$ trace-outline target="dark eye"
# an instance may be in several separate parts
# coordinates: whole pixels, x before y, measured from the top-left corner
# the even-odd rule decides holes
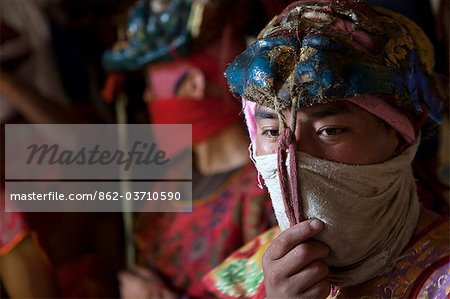
[[[333,136],[341,134],[345,131],[345,128],[326,128],[319,130],[317,133],[318,135],[326,137],[331,136]]]
[[[262,133],[262,135],[270,137],[278,137],[279,135],[279,130],[277,129],[267,129],[269,130],[264,130]]]

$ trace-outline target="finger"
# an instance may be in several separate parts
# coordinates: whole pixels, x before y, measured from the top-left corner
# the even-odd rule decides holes
[[[323,279],[302,293],[301,297],[304,298],[316,298],[318,299],[323,298],[327,298],[330,294],[331,290],[331,286],[330,282],[326,279]]]
[[[124,290],[133,291],[133,292],[145,290],[148,288],[145,282],[141,280],[142,281],[134,280],[122,280],[120,283],[120,288]]]
[[[315,261],[324,259],[324,258],[328,257],[330,250],[328,246],[321,242],[317,241],[307,241],[296,246],[289,252],[283,257],[276,262],[280,263],[277,266],[284,270],[280,274],[286,277],[292,276],[300,271],[305,267]]]
[[[176,297],[174,293],[166,289],[162,289],[160,292],[160,298],[167,299],[175,299]]]
[[[275,260],[279,259],[284,256],[296,246],[301,243],[318,234],[323,228],[323,223],[316,219],[304,221],[289,228],[284,231],[272,241],[271,245],[269,246],[264,255],[264,259],[269,260]]]
[[[321,281],[327,278],[329,271],[328,266],[324,262],[320,261],[315,261],[303,268],[302,271],[288,278],[288,283],[296,289],[296,293],[302,293],[306,291]]]
[[[137,281],[135,277],[134,276],[131,280],[125,279],[121,280],[120,283],[120,287],[119,287],[121,295],[121,298],[134,298],[143,297],[140,295],[144,292],[145,288],[141,281]]]
[[[141,266],[137,266],[133,268],[132,267],[131,272],[139,276],[147,279],[151,279],[154,278],[155,275],[148,269]]]
[[[123,283],[127,282],[140,280],[140,278],[133,274],[125,271],[122,271],[118,273],[118,277],[119,281]]]
[[[151,293],[149,293],[149,298],[167,299],[176,298],[171,291],[165,288],[153,288]]]

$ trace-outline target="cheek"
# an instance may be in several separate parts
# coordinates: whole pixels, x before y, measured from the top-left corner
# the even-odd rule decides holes
[[[377,159],[374,154],[375,152],[373,146],[366,142],[356,143],[355,142],[350,144],[342,144],[336,145],[330,150],[324,151],[324,157],[322,158],[329,160],[346,164],[355,165],[363,165],[377,163]]]
[[[325,159],[345,163],[345,164],[358,165],[376,164],[390,159],[395,155],[398,141],[397,137],[394,135],[380,134],[375,138],[369,138],[369,136],[362,136],[349,141],[334,146],[323,151]]]
[[[386,131],[384,135],[383,134],[384,138],[380,138],[377,143],[373,146],[379,150],[373,154],[373,159],[378,161],[374,163],[379,163],[388,160],[392,158],[397,154],[397,150],[399,143],[399,139],[396,133],[393,129],[389,129],[389,131]]]
[[[395,130],[390,127],[386,127],[377,123],[377,126],[373,130],[374,133],[373,138],[366,138],[365,142],[361,145],[367,147],[368,156],[367,154],[369,160],[367,164],[381,163],[392,158],[396,155],[397,148],[399,140]]]
[[[277,152],[277,144],[272,142],[268,142],[265,138],[258,136],[256,138],[256,156],[263,155],[273,154]]]

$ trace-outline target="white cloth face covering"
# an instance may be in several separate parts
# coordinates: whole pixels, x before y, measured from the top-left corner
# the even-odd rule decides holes
[[[301,210],[305,219],[317,218],[324,223],[324,230],[315,238],[329,246],[331,251],[326,261],[330,268],[330,280],[335,284],[341,286],[355,285],[383,273],[391,267],[411,238],[418,221],[420,209],[411,164],[420,141],[420,135],[414,144],[399,155],[387,161],[378,164],[364,165],[351,165],[319,159],[305,153],[298,152],[297,166],[301,203]],[[268,189],[279,226],[285,231],[289,225],[280,188],[279,175],[277,169],[277,154],[256,156],[253,151],[254,162]]]

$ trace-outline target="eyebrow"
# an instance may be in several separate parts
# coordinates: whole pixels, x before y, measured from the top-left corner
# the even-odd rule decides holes
[[[328,106],[322,109],[318,109],[318,110],[312,112],[311,115],[314,118],[324,118],[339,115],[347,114],[351,112],[347,104],[345,103],[340,103],[332,106]]]
[[[278,119],[278,117],[277,113],[268,108],[263,107],[258,105],[256,108],[255,113],[256,120],[257,119]]]

